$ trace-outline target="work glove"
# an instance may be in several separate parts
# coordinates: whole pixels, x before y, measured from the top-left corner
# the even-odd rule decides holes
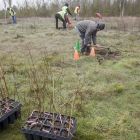
[[[96,46],[96,47],[100,47],[97,43]]]

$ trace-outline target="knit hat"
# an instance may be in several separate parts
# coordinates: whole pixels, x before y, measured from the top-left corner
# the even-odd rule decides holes
[[[80,8],[80,5],[77,6]]]
[[[64,3],[66,4],[64,5],[68,7],[70,5],[68,3]]]
[[[97,27],[97,29],[103,30],[105,28],[105,24],[101,22],[98,22]]]

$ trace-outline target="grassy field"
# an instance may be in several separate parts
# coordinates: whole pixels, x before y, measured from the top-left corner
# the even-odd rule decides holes
[[[82,42],[74,28],[55,30],[55,20],[52,18],[30,18],[26,19],[18,19],[18,25],[6,24],[5,20],[0,20],[0,62],[4,69],[7,84],[10,95],[13,99],[15,90],[14,84],[15,82],[18,93],[18,96],[16,92],[16,100],[20,100],[23,105],[22,110],[22,116],[21,120],[18,120],[6,130],[3,130],[0,134],[0,140],[25,140],[24,134],[20,133],[20,128],[24,122],[31,113],[33,109],[38,109],[35,97],[35,94],[32,71],[34,70],[40,87],[45,86],[41,91],[41,95],[42,110],[48,111],[52,111],[52,94],[55,88],[55,110],[59,113],[75,116],[78,120],[74,136],[71,140],[140,140],[140,61],[140,34],[138,28],[138,23],[132,24],[131,18],[128,23],[131,21],[130,25],[123,23],[116,18],[106,18],[101,20],[106,23],[106,30],[97,33],[97,41],[99,45],[111,47],[108,56],[106,56],[106,50],[99,50],[95,48],[95,57],[91,56],[81,56],[79,51],[80,58],[77,60],[73,60],[75,46],[77,41]],[[67,105],[61,108],[60,105],[67,102]],[[89,18],[98,22],[100,20],[95,18]],[[75,26],[76,22],[71,18],[71,21]],[[140,21],[139,19],[133,18],[133,21]],[[59,22],[59,28],[63,24]],[[12,67],[14,63],[14,72]],[[15,75],[15,79],[13,76],[13,71]],[[45,81],[45,77],[47,77],[47,82]]]

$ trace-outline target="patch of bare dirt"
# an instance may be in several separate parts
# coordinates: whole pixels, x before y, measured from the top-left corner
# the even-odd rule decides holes
[[[95,50],[95,54],[98,55],[100,55],[104,57],[105,58],[110,59],[114,59],[112,60],[119,58],[117,57],[121,56],[121,52],[117,51],[110,51],[103,49],[101,50]]]
[[[100,65],[101,63],[102,65],[103,61],[108,60],[119,60],[119,58],[122,58],[121,52],[117,51],[110,51],[112,50],[109,51],[105,49],[101,49],[103,50],[95,50],[95,54]]]

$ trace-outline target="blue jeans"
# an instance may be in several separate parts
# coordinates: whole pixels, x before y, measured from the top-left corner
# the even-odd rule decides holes
[[[79,15],[75,13],[75,17],[76,15],[75,20],[79,21],[77,20],[79,20]]]
[[[15,15],[13,16],[12,17],[13,23],[16,24],[16,15]]]

